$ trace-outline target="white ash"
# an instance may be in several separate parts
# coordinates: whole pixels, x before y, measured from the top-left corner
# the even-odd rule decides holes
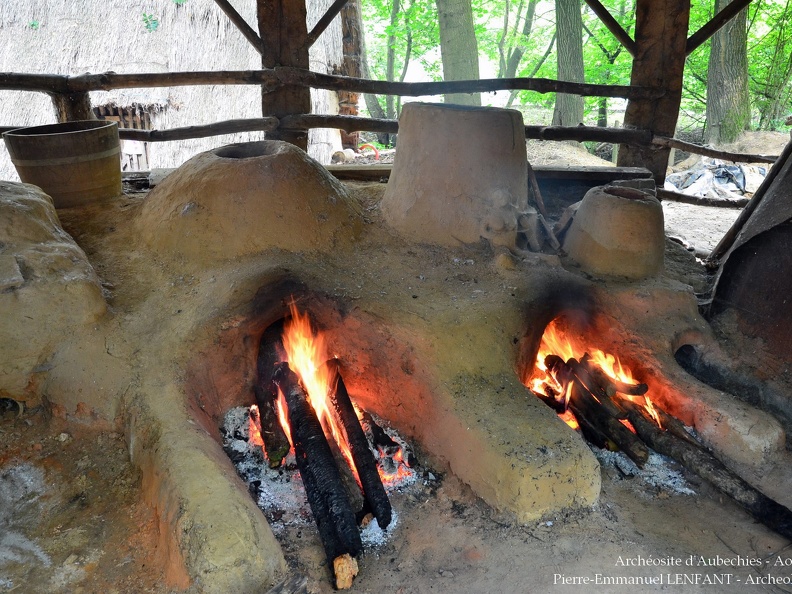
[[[47,491],[44,474],[41,469],[26,463],[3,469],[0,475],[0,568],[11,563],[34,564],[39,563],[47,567],[51,566],[51,559],[40,546],[24,534],[24,529],[31,518],[42,514],[40,496]]]
[[[601,465],[614,469],[626,476],[639,478],[646,484],[664,491],[677,494],[694,495],[695,491],[691,489],[688,483],[680,472],[672,468],[673,460],[652,451],[647,462],[641,470],[633,461],[622,452],[613,452],[594,446],[590,446]]]
[[[361,531],[361,537],[364,547],[373,549],[381,546],[387,543],[393,533],[399,521],[399,517],[396,510],[392,510],[392,515],[390,524],[384,530],[380,528],[376,519],[372,519]]]

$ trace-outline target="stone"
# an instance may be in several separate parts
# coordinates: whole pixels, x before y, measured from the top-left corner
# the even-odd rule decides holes
[[[82,250],[62,228],[50,197],[33,185],[0,181],[0,311],[4,312],[0,318],[0,395],[22,401],[31,407],[40,404],[45,376],[51,367],[48,363],[61,344],[83,334],[106,314],[106,305],[98,277]]]
[[[423,243],[448,246],[478,243],[482,238],[496,245],[514,248],[517,237],[517,219],[527,208],[527,160],[522,116],[518,111],[483,107],[479,108],[415,102],[404,105],[399,122],[399,145],[389,182],[381,203],[381,211],[386,222],[407,239]]]
[[[663,211],[659,201],[654,196],[636,189],[616,186],[599,186],[587,191],[564,238],[563,249],[568,256],[568,262],[593,276],[603,278],[624,278],[635,281],[651,277],[662,272],[664,263],[664,247],[665,241]]]

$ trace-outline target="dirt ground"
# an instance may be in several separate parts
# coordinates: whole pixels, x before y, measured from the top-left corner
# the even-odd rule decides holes
[[[697,478],[684,474],[695,495],[681,494],[649,484],[622,466],[602,465],[602,496],[593,508],[556,515],[525,526],[517,526],[509,516],[490,509],[453,475],[428,474],[420,486],[392,497],[399,521],[387,543],[364,553],[352,592],[406,594],[430,592],[456,593],[609,592],[699,592],[706,588],[716,592],[792,592],[792,547],[788,541],[761,525]],[[150,509],[140,502],[140,477],[129,461],[127,445],[119,432],[98,430],[49,417],[43,408],[19,411],[12,402],[3,400],[0,409],[0,592],[101,592],[121,594],[168,592],[157,554],[157,528]],[[673,204],[666,205],[667,231],[713,247],[739,211]],[[307,528],[289,533],[281,543],[292,571],[307,575],[309,593],[333,592],[316,530]],[[632,576],[652,583],[626,585]],[[595,164],[582,154],[578,164]],[[569,163],[569,149],[560,150]]]

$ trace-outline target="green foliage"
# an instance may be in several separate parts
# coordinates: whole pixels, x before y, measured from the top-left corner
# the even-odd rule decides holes
[[[515,75],[521,77],[556,78],[555,16],[553,0],[543,0],[537,4],[529,35],[524,35],[525,15],[530,0],[471,0],[483,78],[503,73],[506,62],[518,49],[522,54]],[[748,61],[753,128],[778,129],[792,110],[792,0],[754,0],[748,8]],[[385,80],[389,38],[394,52],[396,79],[401,73],[409,51],[409,58],[430,80],[443,80],[435,0],[401,0],[397,18],[392,24],[391,15],[394,0],[363,0],[363,16],[371,78]],[[589,8],[581,1],[584,26],[583,45],[586,82],[613,85],[629,85],[633,59]],[[702,128],[705,119],[710,41],[687,56],[679,128]],[[636,0],[601,0],[604,6],[630,35],[634,37]],[[534,116],[541,110],[553,108],[555,95],[522,91],[514,94],[515,106],[526,106]],[[700,0],[691,4],[689,35],[697,31],[713,17],[715,0]],[[619,112],[624,108],[625,100],[586,98],[586,124],[596,123],[602,107]],[[609,124],[622,115],[618,113],[608,115]]]
[[[32,30],[38,30],[40,27],[40,21],[36,20],[32,20],[28,23],[28,27]]]
[[[155,15],[143,12],[142,19],[145,27],[147,31],[151,32],[155,32],[158,28],[160,24],[159,19]]]
[[[177,6],[181,6],[187,3],[188,0],[172,0]]]

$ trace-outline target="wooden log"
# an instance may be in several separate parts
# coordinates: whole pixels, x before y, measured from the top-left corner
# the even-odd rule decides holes
[[[672,458],[731,498],[764,525],[788,539],[792,539],[792,511],[766,496],[730,470],[705,449],[676,438],[668,432],[659,428],[642,408],[632,403],[627,403],[629,418],[641,439],[657,452]]]
[[[678,149],[695,154],[709,157],[725,161],[749,163],[759,162],[772,164],[776,161],[777,156],[758,154],[737,153],[726,151],[718,150],[673,138],[655,135],[652,139],[652,144],[661,147]]]
[[[335,385],[330,394],[330,398],[337,417],[340,421],[345,433],[345,437],[355,464],[365,499],[374,514],[380,528],[384,529],[390,524],[392,517],[392,510],[390,502],[381,481],[375,459],[370,449],[364,432],[361,426],[340,372],[340,367],[336,358],[327,362],[328,367],[335,372]]]
[[[227,120],[210,124],[175,128],[167,130],[150,130],[124,129],[119,130],[119,137],[123,140],[135,140],[149,142],[156,142],[181,140],[253,131],[272,131],[279,127],[280,121],[274,117]]]
[[[283,393],[287,404],[290,429],[295,450],[297,464],[310,506],[330,565],[339,557],[348,554],[354,558],[362,552],[362,543],[355,516],[342,486],[339,471],[320,423],[296,374],[289,368],[288,363],[278,363],[273,379]]]
[[[626,416],[623,412],[611,399],[606,392],[589,372],[587,366],[573,358],[569,358],[565,363],[577,379],[611,416],[618,418],[625,418]],[[558,363],[553,361],[553,365],[558,365]],[[545,364],[549,366],[546,359]]]
[[[602,5],[598,0],[584,0],[587,4],[611,33],[627,51],[631,56],[635,56],[636,49],[635,42],[610,13],[607,8]]]
[[[363,411],[363,424],[365,427],[365,431],[371,434],[369,440],[373,447],[392,453],[396,451],[400,447],[374,420],[370,413]]]
[[[214,0],[215,2],[260,55],[262,52],[262,40],[256,32],[245,20],[227,0]]]
[[[720,11],[709,21],[696,32],[687,39],[685,49],[685,56],[689,55],[704,43],[720,29],[724,26],[742,10],[750,4],[752,0],[733,0]]]
[[[27,90],[45,92],[75,92],[101,90],[179,86],[237,84],[263,85],[271,90],[283,85],[289,85],[387,95],[417,96],[453,93],[492,92],[500,90],[529,90],[540,93],[563,93],[576,95],[630,98],[649,100],[657,99],[663,95],[661,90],[621,85],[601,85],[561,81],[539,78],[481,79],[476,80],[425,82],[418,83],[383,81],[316,73],[304,68],[280,67],[268,67],[260,70],[228,71],[203,71],[123,74],[110,72],[69,76],[65,75],[16,73],[0,73],[0,89],[11,90]]]
[[[649,453],[645,445],[608,410],[613,407],[618,410],[618,416],[623,413],[607,397],[603,399],[611,403],[611,407],[603,406],[601,402],[580,380],[575,370],[556,355],[549,355],[545,360],[545,364],[552,372],[561,385],[572,383],[569,406],[577,417],[577,410],[588,424],[592,426],[610,440],[641,468],[648,461]],[[580,366],[576,360],[572,360]]]
[[[360,486],[350,465],[350,462],[342,452],[338,444],[332,439],[328,439],[328,443],[337,466],[338,466],[342,484],[355,516],[358,526],[362,525],[367,515],[371,513],[370,508],[364,497]]]
[[[690,15],[690,0],[638,0],[636,5],[635,28],[635,51],[631,76],[631,85],[662,90],[662,96],[656,99],[630,99],[625,110],[624,128],[650,130],[660,136],[673,136],[677,123],[682,94],[682,87],[685,62],[684,52]],[[618,153],[618,166],[643,166],[650,170],[659,187],[664,183],[670,148],[621,144]]]
[[[644,383],[631,384],[614,379],[605,373],[599,366],[592,363],[589,354],[586,352],[580,360],[580,364],[583,365],[592,378],[605,392],[609,397],[613,398],[618,393],[634,396],[640,396],[648,393],[648,385]]]
[[[311,47],[341,11],[349,0],[335,0],[335,2],[329,7],[324,15],[317,22],[307,36],[305,40],[306,47]]]
[[[261,39],[261,64],[264,69],[275,69],[276,73],[281,68],[310,71],[309,48],[307,43],[306,4],[303,0],[267,0],[257,2],[258,29]],[[262,115],[280,118],[289,115],[311,113],[310,89],[305,85],[289,83],[278,77],[281,84],[274,86],[262,85]],[[306,151],[308,144],[308,133],[301,130],[276,129],[268,134],[269,138],[291,143]]]
[[[58,122],[66,122],[97,119],[92,110],[90,98],[88,92],[76,92],[72,93],[52,93],[51,98],[55,109]]]
[[[254,391],[258,407],[261,426],[261,433],[270,468],[276,468],[280,466],[283,460],[289,453],[291,446],[280,422],[277,407],[278,391],[273,379],[276,364],[281,360],[280,353],[282,349],[282,338],[284,323],[282,319],[267,328],[260,339],[259,350],[257,357],[257,378]]]
[[[705,197],[693,196],[657,188],[656,194],[658,199],[665,201],[712,207],[742,209],[749,203],[749,198],[744,198],[732,200],[722,199],[716,199]]]

